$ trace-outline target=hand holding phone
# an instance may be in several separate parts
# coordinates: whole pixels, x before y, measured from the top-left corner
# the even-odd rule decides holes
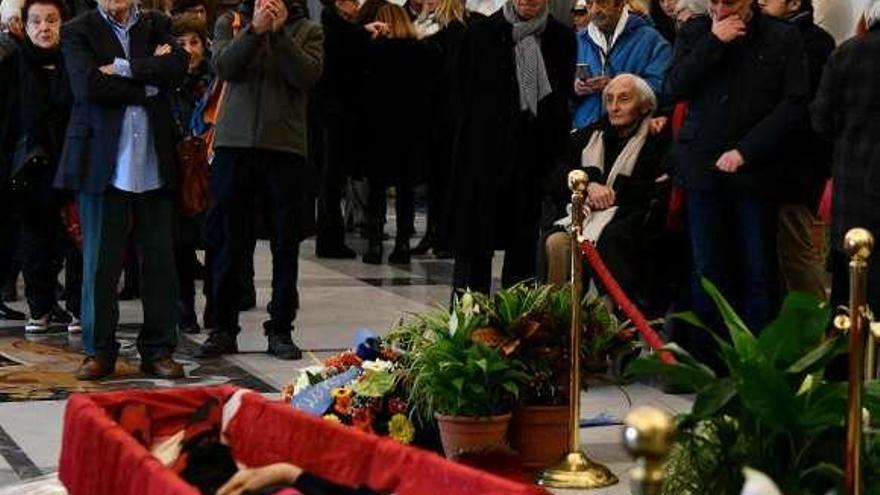
[[[585,81],[591,77],[591,71],[589,65],[585,63],[578,63],[576,66],[575,78],[579,80]]]

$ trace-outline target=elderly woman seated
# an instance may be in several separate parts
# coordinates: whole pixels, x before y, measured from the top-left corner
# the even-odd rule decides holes
[[[545,233],[546,268],[548,283],[559,285],[568,280],[570,253],[569,236],[571,216],[565,212],[571,196],[566,184],[567,172],[578,165],[587,172],[589,179],[586,202],[588,210],[583,234],[595,244],[609,269],[627,293],[634,297],[638,296],[645,271],[645,260],[651,249],[645,244],[658,229],[652,225],[652,218],[661,221],[657,208],[663,205],[668,182],[665,164],[668,138],[654,129],[652,116],[657,107],[657,99],[650,87],[642,78],[625,73],[612,79],[603,92],[603,100],[607,114],[600,122],[572,134],[568,156],[560,166],[546,202],[545,217],[549,225]]]

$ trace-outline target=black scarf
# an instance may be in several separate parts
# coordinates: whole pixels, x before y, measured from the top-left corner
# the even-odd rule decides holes
[[[59,157],[72,102],[72,98],[60,48],[46,49],[34,45],[29,38],[25,38],[20,47],[19,68],[19,83],[17,105],[18,128],[22,134],[26,134],[32,146],[37,145],[44,147],[55,158]]]

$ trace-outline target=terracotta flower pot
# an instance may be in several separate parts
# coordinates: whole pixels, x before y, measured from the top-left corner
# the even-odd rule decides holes
[[[519,458],[524,467],[535,468],[542,468],[547,467],[560,460],[567,451],[570,443],[569,420],[570,415],[568,406],[521,406],[514,411],[510,434],[511,447],[519,453]]]
[[[512,414],[501,415],[482,418],[455,416],[450,416],[435,414],[437,420],[444,452],[447,458],[452,458],[464,453],[484,450],[490,447],[507,445],[507,433]]]

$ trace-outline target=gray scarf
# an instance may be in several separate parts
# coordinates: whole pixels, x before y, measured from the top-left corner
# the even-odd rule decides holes
[[[528,110],[532,115],[537,116],[538,110],[538,102],[551,93],[552,89],[547,73],[539,40],[539,36],[547,26],[548,12],[546,8],[540,15],[528,20],[523,20],[517,15],[512,0],[503,5],[503,14],[505,18],[512,26],[513,38],[515,42],[515,58],[520,97],[520,110]]]

